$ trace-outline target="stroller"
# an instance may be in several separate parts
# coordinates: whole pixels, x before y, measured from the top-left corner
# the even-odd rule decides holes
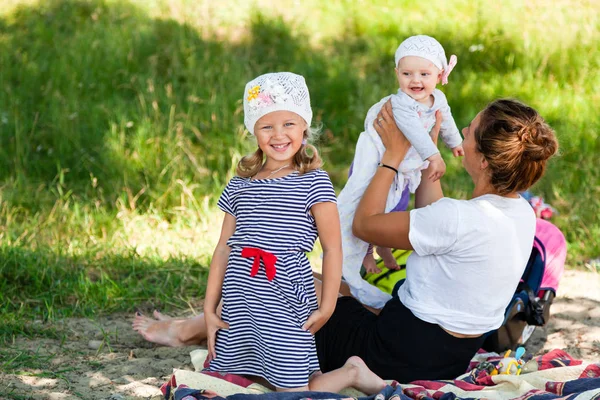
[[[550,318],[550,307],[555,297],[559,282],[564,270],[564,265],[566,257],[566,240],[561,231],[554,224],[542,219],[537,219],[534,245],[526,268],[514,296],[506,310],[504,321],[500,329],[487,333],[483,348],[489,351],[502,352],[509,349],[513,350],[527,341],[537,326],[544,326]]]

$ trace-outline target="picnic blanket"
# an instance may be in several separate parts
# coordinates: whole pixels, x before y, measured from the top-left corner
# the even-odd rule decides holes
[[[222,375],[208,375],[204,373],[176,370],[170,381],[161,387],[166,400],[192,400],[196,399],[235,400],[290,400],[313,399],[408,400],[431,400],[478,399],[505,400],[509,399],[524,400],[544,400],[557,399],[582,400],[600,399],[600,363],[585,364],[561,350],[554,350],[544,355],[534,357],[529,365],[532,372],[517,375],[490,375],[486,369],[477,367],[486,362],[495,365],[503,358],[495,353],[479,353],[473,359],[468,372],[453,380],[438,380],[416,381],[405,384],[391,381],[388,386],[377,395],[367,396],[357,391],[345,391],[339,394],[318,392],[275,393],[242,377],[228,374]]]

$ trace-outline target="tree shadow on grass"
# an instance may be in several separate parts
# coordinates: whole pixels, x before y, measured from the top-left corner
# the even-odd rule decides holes
[[[51,0],[36,6],[23,6],[9,16],[0,18],[0,57],[3,67],[0,78],[0,180],[18,182],[13,193],[4,187],[2,196],[13,207],[21,206],[33,212],[49,211],[62,194],[48,189],[60,184],[64,193],[72,193],[75,202],[99,203],[110,209],[122,196],[135,197],[140,208],[151,204],[161,210],[180,205],[186,182],[196,198],[219,192],[232,169],[232,160],[250,149],[251,142],[242,140],[241,98],[245,82],[263,72],[289,70],[306,76],[317,121],[323,122],[325,130],[320,145],[328,170],[338,188],[344,183],[367,109],[375,102],[396,89],[390,44],[417,32],[403,23],[382,24],[380,29],[367,32],[357,28],[358,21],[349,21],[345,31],[316,50],[299,26],[257,13],[252,16],[246,34],[236,43],[200,36],[196,28],[172,20],[154,19],[129,2]],[[459,126],[464,126],[489,101],[498,96],[510,96],[511,86],[492,92],[485,85],[487,78],[501,81],[516,70],[541,73],[529,79],[541,79],[550,75],[566,80],[572,79],[563,64],[585,50],[575,46],[562,62],[551,57],[545,68],[540,60],[530,59],[523,46],[501,32],[425,32],[440,38],[449,53],[458,53],[460,63],[451,76],[451,84],[444,87]],[[468,187],[470,182],[457,161],[452,160],[446,179],[449,187]],[[557,115],[549,123],[566,127],[573,126],[568,115]],[[570,146],[589,144],[600,151],[600,141],[590,141],[591,135],[584,136]],[[534,101],[538,92],[521,92],[516,95],[526,102]],[[565,157],[561,164],[578,162],[592,169],[593,163]],[[474,44],[482,45],[485,51],[467,51]],[[570,178],[565,184],[576,185],[579,180]]]
[[[175,351],[164,352],[159,360],[155,359],[161,352],[153,351],[143,352],[144,342],[138,334],[132,331],[130,318],[135,310],[168,310],[196,307],[205,292],[208,266],[183,257],[165,260],[139,256],[133,251],[128,254],[90,254],[74,257],[43,249],[32,250],[20,247],[0,246],[0,253],[0,359],[0,374],[4,377],[0,397],[27,396],[39,393],[85,391],[96,388],[94,392],[139,390],[135,388],[122,387],[127,381],[115,386],[97,385],[103,381],[123,381],[123,375],[132,382],[158,378],[170,374],[173,368],[185,368],[189,366],[189,349],[175,357]],[[143,390],[144,385],[157,386],[144,381],[138,384]],[[89,347],[96,342],[98,347]]]
[[[282,20],[255,16],[246,39],[236,44],[202,38],[194,27],[171,20],[153,19],[129,2],[109,3],[102,0],[80,1],[52,0],[37,7],[21,7],[8,18],[0,20],[2,64],[7,66],[1,77],[0,110],[4,115],[0,154],[1,178],[34,185],[49,185],[59,174],[68,187],[83,197],[95,197],[100,189],[103,200],[112,205],[127,187],[131,193],[140,193],[139,205],[163,201],[162,207],[175,205],[182,192],[176,188],[175,181],[197,182],[199,195],[222,185],[225,173],[230,170],[234,153],[244,152],[249,145],[238,143],[241,125],[240,102],[245,82],[258,74],[280,70],[293,70],[324,86],[322,90],[352,92],[358,82],[349,65],[337,80],[326,77],[327,60],[313,53],[306,37],[295,36]],[[39,207],[36,201],[21,194],[11,201],[34,210]]]
[[[239,41],[231,42],[201,36],[194,27],[171,20],[151,18],[135,5],[125,2],[51,0],[35,7],[24,6],[0,21],[0,53],[4,68],[1,78],[0,108],[6,123],[0,124],[1,136],[0,162],[2,179],[15,179],[34,185],[48,185],[63,171],[66,186],[85,198],[99,196],[109,204],[124,194],[126,188],[133,194],[140,193],[138,204],[175,205],[183,193],[176,180],[197,183],[196,194],[218,191],[232,165],[232,158],[247,151],[251,145],[239,141],[242,128],[241,99],[245,82],[263,72],[288,70],[302,74],[307,78],[317,121],[324,122],[325,131],[320,145],[337,185],[343,183],[367,109],[380,98],[397,90],[393,69],[393,51],[388,45],[416,32],[401,23],[390,25],[382,24],[379,30],[364,32],[357,28],[358,21],[349,21],[346,30],[316,50],[301,28],[276,17],[268,17],[257,12],[251,17],[247,32]],[[501,33],[458,32],[427,32],[439,38],[450,53],[459,54],[459,66],[453,73],[450,85],[445,88],[459,126],[464,126],[490,99],[511,93],[491,93],[477,85],[491,76],[504,76],[531,63],[523,47]],[[36,201],[20,194],[12,200],[35,210]],[[485,47],[485,53],[467,51],[476,42]],[[527,102],[535,98],[535,92],[518,96]]]
[[[89,317],[120,311],[133,312],[136,307],[181,308],[203,297],[206,286],[208,266],[183,257],[164,260],[138,256],[133,250],[130,254],[102,255],[89,254],[75,257],[58,254],[54,251],[41,249],[33,250],[20,247],[1,246],[0,253],[0,312],[3,316],[3,322],[0,326],[0,341],[10,340],[14,336],[33,334],[52,337],[54,332],[36,328],[31,322],[53,320],[72,316]]]

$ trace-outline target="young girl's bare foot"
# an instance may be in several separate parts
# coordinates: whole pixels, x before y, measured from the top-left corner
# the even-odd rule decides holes
[[[147,317],[138,312],[135,317],[132,325],[134,330],[141,334],[147,340],[153,343],[173,347],[193,345],[201,345],[205,344],[206,338],[206,326],[203,314],[181,319],[175,319],[163,314],[156,310],[153,314],[156,319]]]
[[[185,344],[179,340],[176,324],[172,323],[176,320],[164,319],[159,319],[156,314],[159,314],[161,318],[165,317],[157,311],[155,311],[155,316],[158,319],[147,317],[138,312],[134,318],[132,325],[134,330],[141,334],[143,338],[150,342],[166,346],[175,347],[184,346]]]
[[[378,245],[377,249],[377,253],[382,259],[386,268],[396,270],[400,268],[395,257],[394,257],[391,249],[386,247],[379,247]]]
[[[368,395],[372,395],[378,393],[387,386],[386,382],[369,369],[362,359],[356,356],[352,356],[347,360],[342,369],[347,369],[352,379],[354,388]]]
[[[158,310],[154,310],[153,315],[155,319],[161,321],[172,320],[173,318],[167,315],[163,314],[159,311]]]
[[[366,254],[363,260],[363,265],[367,273],[378,273],[382,271],[377,267],[377,266],[374,258],[371,252],[370,254]]]

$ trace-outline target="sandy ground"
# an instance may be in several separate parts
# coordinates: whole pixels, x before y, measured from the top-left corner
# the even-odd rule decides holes
[[[12,352],[17,359],[10,364],[14,367],[24,355],[36,354],[41,361],[39,369],[26,368],[32,363],[25,363],[13,373],[0,375],[0,398],[67,399],[110,399],[114,400],[136,398],[161,399],[159,386],[169,378],[173,368],[193,370],[188,353],[197,347],[175,348],[157,347],[144,341],[131,327],[131,315],[116,314],[95,321],[84,319],[71,319],[64,321],[62,328],[67,335],[65,340],[19,338],[5,350]],[[600,362],[600,274],[581,271],[566,271],[552,309],[552,318],[546,327],[537,329],[526,345],[527,351],[536,354],[542,354],[554,348],[564,349],[573,356],[588,362]]]

